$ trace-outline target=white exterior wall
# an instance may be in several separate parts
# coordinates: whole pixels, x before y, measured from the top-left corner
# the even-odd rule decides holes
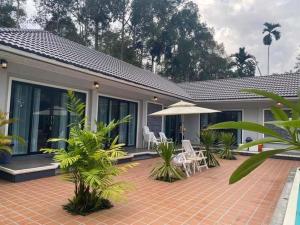
[[[91,125],[97,119],[98,109],[98,99],[99,95],[108,96],[115,98],[138,102],[138,109],[136,147],[142,147],[142,128],[147,122],[147,116],[146,105],[148,101],[152,101],[154,96],[158,97],[157,103],[168,105],[177,101],[178,99],[138,88],[117,82],[89,75],[84,73],[38,61],[18,56],[0,52],[1,58],[5,58],[8,62],[8,69],[0,69],[0,110],[7,112],[9,111],[10,99],[10,90],[12,80],[18,80],[23,82],[34,83],[41,85],[57,87],[57,88],[70,89],[87,92],[87,114],[90,119]],[[93,84],[96,80],[100,84],[100,88],[98,90],[94,89]]]
[[[146,90],[133,86],[95,76],[43,62],[11,54],[0,51],[0,56],[8,61],[8,68],[4,69],[0,68],[0,111],[9,112],[10,96],[10,86],[11,80],[15,79],[25,81],[31,83],[36,83],[68,89],[82,90],[88,93],[87,106],[87,114],[92,122],[97,119],[98,109],[98,96],[103,95],[138,102],[138,109],[136,147],[142,147],[142,129],[147,123],[147,106],[148,102],[152,102],[154,96],[159,97],[157,103],[167,106],[179,100],[179,99],[154,92],[150,90]],[[265,100],[257,101],[244,101],[237,102],[208,102],[198,103],[199,106],[215,109],[222,111],[229,110],[242,110],[242,117],[244,121],[251,121],[263,124],[263,110],[268,109],[272,103]],[[189,139],[194,143],[198,143],[198,133],[200,129],[200,115],[185,115],[184,120],[186,130],[185,134],[185,138]],[[263,134],[258,134],[254,132],[242,131],[242,141],[244,142],[246,137],[250,137],[253,139],[263,138]],[[99,90],[94,89],[93,84],[96,80],[100,85]],[[164,130],[164,119],[163,117],[162,130]]]
[[[5,69],[0,68],[0,110],[5,112],[6,110],[6,104],[8,89],[8,79],[7,70]]]

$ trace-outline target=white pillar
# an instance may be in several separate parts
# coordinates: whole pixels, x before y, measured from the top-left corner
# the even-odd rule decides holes
[[[91,103],[89,109],[90,107],[90,118],[91,128],[92,130],[96,130],[96,126],[95,121],[97,120],[98,106],[98,91],[94,89],[91,92]]]
[[[0,68],[0,111],[5,112],[7,111],[7,102],[8,84],[9,86],[8,78],[7,69],[4,69]]]

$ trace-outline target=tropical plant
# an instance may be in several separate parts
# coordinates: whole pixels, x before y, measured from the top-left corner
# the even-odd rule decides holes
[[[128,122],[129,116],[119,121],[111,121],[108,125],[98,124],[95,132],[88,127],[83,125],[86,120],[84,116],[85,106],[80,100],[76,98],[73,92],[68,92],[69,97],[68,108],[71,114],[73,122],[70,126],[70,133],[68,139],[56,138],[48,140],[50,142],[64,142],[68,145],[66,149],[56,148],[58,149],[42,149],[43,153],[54,153],[54,160],[60,164],[60,168],[65,174],[66,180],[73,182],[75,186],[74,197],[63,207],[71,213],[83,215],[98,210],[112,207],[111,201],[116,201],[121,200],[125,192],[131,186],[127,183],[121,181],[115,182],[114,178],[135,164],[128,164],[121,166],[116,166],[116,160],[121,157],[127,154],[122,151],[123,144],[117,144],[118,138],[117,136],[109,144],[107,148],[108,134],[122,123]]]
[[[271,112],[276,121],[267,122],[263,125],[252,122],[241,121],[237,122],[224,122],[210,126],[208,129],[243,129],[264,134],[266,137],[241,145],[238,149],[241,150],[260,144],[273,143],[279,143],[283,148],[262,152],[251,157],[241,164],[232,174],[229,181],[230,184],[237,182],[250,173],[260,165],[268,158],[276,154],[277,154],[292,150],[300,150],[300,138],[299,134],[300,122],[300,92],[298,95],[298,100],[294,102],[289,100],[274,93],[255,89],[244,89],[241,91],[249,93],[256,94],[260,96],[268,98],[275,103],[271,108]],[[277,106],[278,103],[291,110],[291,118],[283,108]],[[271,124],[286,132],[278,132],[268,127]]]
[[[244,77],[255,76],[256,62],[256,60],[254,56],[246,52],[245,47],[241,48],[239,48],[239,52],[231,55],[231,58],[233,58],[233,63],[232,61],[231,66],[235,69],[236,77]]]
[[[232,134],[234,133],[225,132],[221,132],[219,136],[219,140],[222,147],[222,149],[219,154],[220,158],[225,159],[231,160],[236,159],[232,152],[232,147],[235,143],[236,140],[234,135]]]
[[[155,179],[168,182],[173,182],[177,180],[184,179],[185,175],[181,169],[172,164],[172,159],[174,158],[175,152],[175,148],[173,144],[161,143],[156,150],[159,155],[163,161],[160,165],[158,165],[152,170],[150,175],[151,177],[155,177]]]
[[[10,154],[12,150],[11,146],[13,139],[13,137],[11,136],[5,135],[4,131],[4,127],[16,121],[13,119],[8,119],[7,117],[7,113],[1,112],[0,113],[0,152],[8,153]]]
[[[207,163],[208,167],[214,167],[219,166],[219,163],[215,157],[212,151],[212,148],[217,140],[217,135],[215,131],[205,129],[200,132],[200,141],[203,146],[204,146],[206,151],[204,153],[205,157],[207,157]]]
[[[268,56],[267,73],[269,76],[270,72],[270,47],[272,43],[274,38],[276,39],[274,40],[279,40],[281,36],[280,30],[279,32],[278,29],[279,28],[282,26],[278,23],[271,23],[267,22],[265,23],[264,24],[264,28],[262,33],[265,34],[265,33],[267,34],[263,37],[263,41],[264,45],[268,46]]]

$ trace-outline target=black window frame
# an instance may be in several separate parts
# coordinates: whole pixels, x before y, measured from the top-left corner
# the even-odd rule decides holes
[[[127,100],[121,99],[114,97],[110,97],[103,95],[99,95],[98,98],[98,106],[97,121],[100,122],[99,117],[100,110],[99,112],[100,100],[101,98],[104,99],[108,100],[108,109],[106,115],[106,120],[108,124],[110,122],[109,118],[110,114],[110,106],[112,101],[117,101],[118,103],[118,109],[120,112],[120,103],[127,103],[127,115],[129,115],[130,108],[130,104],[134,104],[135,106],[136,117],[131,119],[134,119],[135,125],[135,129],[134,142],[132,145],[128,145],[129,136],[128,138],[129,132],[129,123],[127,123],[126,130],[126,140],[125,147],[135,147],[137,143],[137,133],[138,109],[138,102]],[[119,135],[119,127],[115,129],[118,129],[117,132]],[[118,114],[120,114],[119,111]]]
[[[68,88],[52,86],[51,85],[47,86],[47,84],[43,83],[31,83],[28,81],[22,81],[13,79],[11,80],[11,84],[10,97],[9,95],[10,100],[9,105],[9,118],[12,118],[13,108],[13,104],[15,100],[14,95],[15,94],[14,89],[14,84],[28,85],[32,88],[31,93],[31,100],[33,97],[34,91],[34,88],[42,88],[45,90],[53,89],[53,90],[65,93],[69,90]],[[27,152],[23,154],[12,154],[12,156],[21,156],[30,155],[43,154],[42,152],[38,150],[35,152],[30,151],[31,147],[31,136],[33,135],[29,131],[27,147]],[[85,97],[85,102],[84,100],[85,107],[87,107],[88,93],[83,91],[77,90],[73,92],[83,94]],[[29,130],[33,129],[32,128],[32,118],[33,108],[31,105],[30,109],[30,113]],[[8,127],[8,134],[11,135],[12,133],[12,125],[11,123]],[[70,112],[68,112],[68,119],[67,124],[70,124]],[[69,137],[70,129],[67,125],[67,137],[68,135]],[[85,115],[86,113],[86,109],[85,110]]]

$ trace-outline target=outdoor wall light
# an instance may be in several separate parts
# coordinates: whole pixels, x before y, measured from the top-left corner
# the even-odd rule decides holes
[[[1,59],[0,62],[1,68],[6,69],[8,65],[7,61],[3,59]]]
[[[159,100],[158,99],[158,97],[154,96],[153,99],[155,101]]]
[[[100,88],[100,84],[98,82],[94,82],[94,87],[95,89],[99,89]]]
[[[284,105],[283,104],[279,102],[275,104],[277,105],[276,106],[280,108]]]

